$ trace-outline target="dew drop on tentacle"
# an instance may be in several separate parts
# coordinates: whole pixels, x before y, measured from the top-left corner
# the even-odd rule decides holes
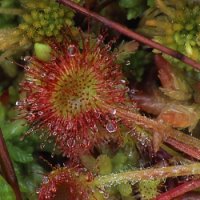
[[[25,62],[27,62],[31,60],[31,56],[24,56],[26,57],[22,57],[22,60]]]
[[[126,80],[122,79],[121,82],[121,83],[126,84]]]
[[[104,36],[103,35],[99,35],[97,39],[97,44],[101,43],[104,39]]]
[[[40,93],[44,93],[45,91],[45,89],[43,88],[39,88],[38,91]]]
[[[116,115],[116,111],[117,113],[116,109],[113,109],[111,112],[112,115]]]
[[[24,66],[24,70],[27,71],[31,70],[30,69],[30,67],[31,66],[28,65]]]
[[[125,63],[126,66],[129,66],[131,64],[130,60],[127,60]]]
[[[45,72],[40,75],[42,76],[40,77],[45,78],[47,74]]]
[[[49,180],[48,176],[44,176],[42,180],[43,185],[44,184],[46,184],[50,181]]]
[[[96,124],[94,123],[91,128],[93,132],[97,133],[98,132],[98,128]]]
[[[58,133],[54,131],[52,134],[53,136],[57,136],[58,134]]]
[[[35,114],[31,112],[29,112],[27,118],[28,121],[33,121],[35,118]]]
[[[16,101],[15,105],[16,103],[16,106],[22,106],[23,104],[23,102],[21,101]]]
[[[41,111],[39,111],[38,114],[39,115],[41,116],[42,114],[43,116],[43,112]]]
[[[48,79],[53,81],[54,79],[55,81],[56,75],[54,73],[50,73],[49,75],[48,73]]]
[[[67,141],[67,146],[70,147],[74,147],[76,143],[75,139],[73,138],[69,138]]]
[[[105,47],[106,51],[110,51],[111,49],[111,45],[107,44]]]
[[[73,45],[69,45],[67,49],[67,52],[68,56],[72,57],[75,56],[75,55],[77,51],[77,50],[76,46],[72,44]]]
[[[110,133],[112,133],[116,131],[117,129],[117,128],[116,124],[110,121],[106,124],[106,130]]]
[[[40,148],[43,149],[45,148],[45,144],[43,143],[41,143]]]

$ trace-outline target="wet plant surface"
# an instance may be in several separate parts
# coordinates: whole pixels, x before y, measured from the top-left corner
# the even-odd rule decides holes
[[[200,199],[200,137],[199,133],[200,127],[199,121],[200,117],[200,54],[199,50],[200,42],[200,5],[199,1],[179,0],[120,0],[116,1],[108,0],[49,0],[36,1],[22,0],[1,0],[0,5],[0,161],[0,200],[36,200],[172,200]]]

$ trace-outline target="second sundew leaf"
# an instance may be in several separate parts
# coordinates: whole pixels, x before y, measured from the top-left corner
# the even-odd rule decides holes
[[[16,199],[15,196],[14,192],[11,187],[5,180],[1,175],[0,178],[0,200],[14,200]]]

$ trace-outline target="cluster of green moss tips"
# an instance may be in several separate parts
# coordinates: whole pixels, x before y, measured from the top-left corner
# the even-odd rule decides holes
[[[200,52],[199,48],[200,46],[200,24],[199,26],[200,18],[200,9],[199,5],[195,4],[190,1],[185,0],[183,1],[173,1],[175,0],[165,1],[157,0],[156,3],[157,8],[146,13],[147,15],[144,16],[144,21],[145,28],[141,28],[148,34],[150,33],[156,41],[178,51],[195,60],[200,62],[200,56],[199,58]],[[174,59],[167,56],[173,63],[178,63]],[[187,66],[186,70],[191,70],[191,68]],[[181,67],[186,66],[179,63]]]
[[[61,29],[65,27],[66,26],[70,26],[74,23],[72,19],[74,15],[73,11],[70,10],[60,5],[53,0],[49,1],[45,0],[42,1],[34,2],[27,1],[25,2],[26,12],[22,17],[23,17],[23,21],[19,26],[19,30],[24,34],[30,39],[34,41],[40,41],[45,37],[51,37],[53,36],[57,38],[57,40],[62,40],[62,36]],[[79,0],[75,0],[75,2],[79,3]]]
[[[20,3],[17,8],[7,7],[9,8],[1,8],[0,12],[9,16],[16,15],[18,19],[16,23],[19,21],[18,25],[9,27],[9,28],[5,27],[0,30],[0,41],[1,43],[0,50],[2,53],[0,56],[0,63],[4,62],[6,58],[10,57],[16,53],[23,52],[31,47],[33,43],[37,42],[41,42],[50,37],[54,37],[58,42],[62,41],[63,37],[63,30],[72,25],[73,25],[74,21],[73,22],[74,12],[71,10],[61,5],[54,0],[40,0],[42,1],[37,0],[33,1],[25,0],[21,0],[17,3]],[[73,0],[77,3],[82,2],[79,0]]]
[[[158,188],[160,184],[161,181],[159,180],[143,180],[145,181],[140,181],[138,185],[139,185],[138,188],[140,192],[142,200],[148,200],[156,198],[159,192],[158,193]]]

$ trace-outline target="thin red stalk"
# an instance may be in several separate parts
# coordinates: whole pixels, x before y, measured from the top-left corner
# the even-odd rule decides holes
[[[200,160],[200,149],[196,147],[191,146],[187,144],[187,141],[184,142],[186,143],[181,142],[177,140],[178,138],[176,140],[175,135],[173,139],[172,136],[169,136],[165,141],[164,139],[165,143],[166,143],[172,146],[176,149],[180,151],[185,153],[186,154],[191,156],[192,157],[198,159],[196,160]]]
[[[16,200],[22,200],[22,198],[18,183],[16,175],[10,158],[5,141],[3,137],[3,135],[1,129],[0,130],[0,165],[2,172],[3,175],[7,182],[10,184],[14,191],[15,192]]]
[[[185,193],[198,188],[200,187],[200,179],[196,179],[198,180],[192,180],[182,184],[160,195],[155,199],[158,200],[170,200],[175,198],[181,195],[185,194]]]
[[[180,60],[185,63],[192,66],[194,68],[200,70],[200,63],[199,63],[180,53],[172,49],[166,47],[156,42],[141,35],[137,33],[118,23],[108,19],[94,12],[88,10],[69,0],[57,0],[57,2],[61,3],[75,10],[76,10],[85,15],[103,23],[105,25],[129,37],[133,39],[149,46],[160,51],[169,55]]]
[[[175,148],[196,159],[200,160],[200,142],[199,140],[174,129],[164,124],[154,120],[148,118],[137,113],[135,113],[123,108],[111,105],[107,105],[106,103],[102,102],[101,103],[100,107],[110,112],[113,110],[116,110],[116,115],[130,124],[131,123],[141,126],[155,134],[160,134],[162,139],[167,143],[174,147]]]

